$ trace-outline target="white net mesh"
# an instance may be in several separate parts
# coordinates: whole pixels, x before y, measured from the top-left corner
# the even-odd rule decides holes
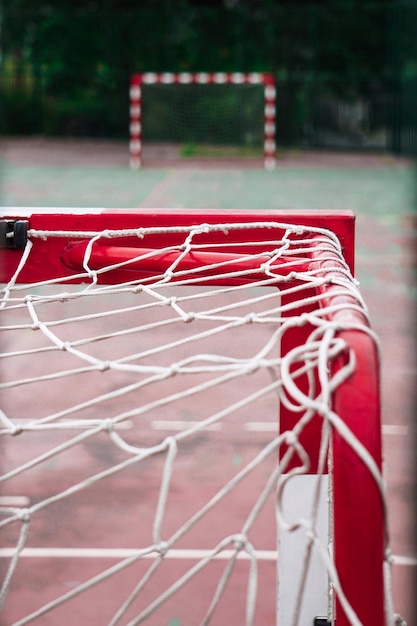
[[[201,157],[214,158],[263,157],[264,131],[264,85],[230,84],[194,84],[188,85],[172,83],[173,84],[142,84],[142,137],[144,144],[144,157],[172,158],[173,156],[186,158]]]
[[[378,465],[332,409],[333,394],[355,370],[354,354],[335,372],[331,366],[347,348],[337,332],[353,325],[370,335],[366,324],[359,324],[355,315],[367,317],[361,296],[344,260],[337,237],[326,231],[269,222],[270,241],[260,242],[253,235],[260,224],[218,224],[189,227],[96,232],[30,231],[20,268],[4,290],[1,306],[2,366],[1,394],[2,476],[1,518],[3,577],[1,599],[6,623],[71,624],[77,622],[100,624],[274,624],[277,618],[276,551],[277,530],[302,531],[305,547],[299,573],[294,575],[295,609],[288,623],[301,623],[307,575],[314,553],[327,572],[323,583],[326,604],[329,589],[336,589],[352,624],[360,623],[341,590],[331,555],[331,532],[323,539],[318,531],[320,499],[327,493],[324,483],[332,428],[353,447],[383,492]],[[33,245],[63,237],[76,242],[65,263],[72,265],[79,284],[71,285],[67,276],[29,285],[19,283],[19,275],[30,262]],[[320,446],[309,518],[296,518],[285,510],[285,485],[291,477],[309,471],[309,451],[300,437],[317,412],[320,416]],[[238,244],[205,244],[209,232],[229,233],[238,228],[246,231],[245,252]],[[280,432],[278,426],[278,405],[295,414],[294,429]],[[294,329],[303,340],[284,355],[281,347]],[[164,247],[164,234],[180,233],[182,244]],[[328,260],[326,272],[310,262],[316,253]],[[123,240],[138,236],[141,249],[123,248]],[[158,235],[162,245],[157,252],[147,247],[148,238]],[[102,256],[114,239],[117,244],[111,263]],[[326,289],[331,282],[332,299]]]

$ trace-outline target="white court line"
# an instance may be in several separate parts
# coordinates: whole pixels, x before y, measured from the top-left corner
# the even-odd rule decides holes
[[[53,430],[54,424],[59,424],[59,429],[70,429],[74,428],[79,429],[85,429],[94,428],[98,424],[90,425],[86,424],[88,423],[78,424],[75,420],[74,424],[69,423],[63,424],[60,422],[51,422],[51,428]],[[114,430],[131,430],[134,426],[134,422],[130,420],[125,420],[127,421],[119,422],[114,424]],[[30,418],[23,418],[19,419],[13,420],[13,424],[16,426],[24,426],[28,424],[32,424],[36,425],[37,421]],[[42,427],[45,425],[41,423]]]
[[[119,559],[129,558],[138,554],[138,549],[108,548],[57,548],[27,548],[23,549],[19,556],[29,558],[96,558]],[[164,559],[192,560],[200,560],[206,558],[212,554],[212,550],[202,549],[171,549],[164,555]],[[275,561],[277,558],[277,551],[273,550],[260,550],[255,552],[257,560],[266,561]],[[235,550],[224,550],[211,558],[219,560],[228,560],[235,554]],[[16,553],[15,548],[2,548],[0,551],[0,558],[12,558]],[[246,560],[250,558],[246,552],[239,552],[236,558]],[[159,553],[155,552],[146,555],[140,558],[154,559],[158,557]]]
[[[382,427],[382,433],[385,435],[401,435],[405,436],[409,434],[409,430],[408,426],[384,424]]]
[[[30,503],[30,499],[25,496],[0,496],[0,506],[7,507],[27,507]]]
[[[0,210],[0,217],[29,217],[33,214],[47,214],[60,213],[81,215],[92,214],[100,214],[106,210],[103,208],[66,207],[2,207]]]
[[[276,432],[278,428],[278,421],[272,422],[247,422],[244,426],[246,431],[253,432]]]
[[[189,420],[152,420],[152,429],[160,431],[181,431],[193,427],[198,426],[201,422]],[[244,424],[244,430],[251,432],[277,432],[277,421],[260,422],[256,422],[248,422]],[[398,435],[406,436],[409,432],[408,426],[383,424],[382,429],[383,435]],[[128,420],[123,422],[117,423],[113,426],[117,430],[130,430],[135,427],[134,422]],[[202,430],[220,431],[224,426],[220,423],[216,423],[204,427]],[[14,421],[15,426],[24,425],[32,422],[36,425],[36,421],[27,418],[23,418]],[[69,423],[67,428],[81,428],[76,422],[72,427]],[[86,423],[82,425],[82,428],[90,428]],[[67,427],[60,424],[60,429]]]
[[[201,422],[188,420],[154,420],[152,423],[152,427],[156,430],[180,431],[191,427],[198,426]],[[253,432],[268,432],[277,430],[277,422],[249,422],[244,425],[244,429]],[[223,423],[214,423],[203,428],[202,430],[212,430],[219,431],[223,429]]]
[[[417,557],[411,557],[405,556],[393,555],[392,559],[393,559],[393,565],[412,566],[417,566]]]
[[[245,430],[252,432],[277,432],[277,422],[247,422],[245,425]],[[397,425],[383,424],[382,427],[382,435],[408,435],[409,430],[408,426]]]
[[[201,422],[196,421],[182,420],[153,420],[152,423],[152,427],[156,430],[164,430],[181,431],[193,427],[198,426]],[[213,430],[217,431],[222,429],[222,424],[217,423],[205,426],[202,430]]]
[[[122,559],[131,557],[137,555],[138,549],[118,548],[64,548],[56,547],[54,548],[24,548],[20,554],[21,558],[93,558]],[[213,553],[211,550],[203,549],[170,549],[166,554],[164,558],[168,559],[187,560],[200,560],[206,558]],[[417,566],[417,557],[413,557],[394,555],[392,557],[394,565],[407,566]],[[273,550],[260,550],[255,552],[256,558],[261,561],[275,561],[277,558],[277,551]],[[235,550],[224,550],[212,558],[217,560],[228,560],[235,554]],[[15,548],[2,548],[0,551],[0,558],[12,558],[16,553]],[[239,552],[236,558],[246,560],[250,558],[246,552]],[[156,558],[159,553],[154,553],[146,555],[140,558],[152,559]]]

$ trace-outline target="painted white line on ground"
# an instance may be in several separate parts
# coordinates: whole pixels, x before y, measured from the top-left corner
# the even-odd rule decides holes
[[[186,420],[154,420],[152,423],[152,427],[156,430],[170,430],[179,431],[196,426],[201,422]],[[244,425],[244,429],[251,432],[272,432],[277,430],[277,422],[249,422]],[[203,430],[211,430],[220,431],[223,427],[223,423],[217,423],[206,426]]]
[[[409,434],[409,430],[408,426],[398,425],[393,425],[385,424],[383,425],[382,426],[382,433],[385,435],[401,435],[405,436]]]
[[[94,214],[99,214],[107,210],[103,208],[95,208],[59,207],[24,207],[26,208],[18,207],[2,207],[0,210],[0,216],[11,217],[29,217],[33,214],[43,214],[60,213],[81,215]]]
[[[20,554],[20,557],[33,558],[96,558],[119,559],[129,558],[138,554],[138,549],[88,548],[24,548]],[[165,555],[164,559],[193,560],[200,560],[206,558],[213,553],[211,550],[201,549],[170,549]],[[277,558],[277,551],[271,550],[260,550],[255,552],[257,559],[263,561],[275,561]],[[219,560],[228,560],[235,554],[235,550],[224,550],[212,558]],[[0,551],[0,558],[12,558],[17,551],[13,548],[2,548]],[[246,552],[239,552],[236,558],[246,560],[250,558]],[[159,554],[155,552],[140,558],[155,559]]]
[[[277,422],[273,421],[269,422],[247,422],[245,425],[245,430],[252,432],[277,432]],[[408,435],[409,430],[408,426],[387,424],[383,424],[382,427],[382,433],[385,435]]]
[[[86,422],[81,425],[75,421],[73,425],[71,423],[65,424],[58,422],[59,426],[59,430],[76,428],[74,429],[86,429],[95,427],[98,424],[96,423],[90,426]],[[127,420],[122,422],[114,424],[114,430],[131,430],[134,426],[134,422],[130,420]],[[24,426],[28,424],[37,424],[36,420],[33,420],[29,418],[23,418],[19,419],[13,420],[13,424],[16,426]],[[54,422],[50,422],[51,430],[55,429],[54,428]],[[45,428],[49,425],[47,424],[43,424],[39,424]]]
[[[245,425],[245,430],[252,432],[277,432],[278,426],[278,421],[273,421],[271,422],[247,422]]]
[[[152,427],[156,430],[181,431],[197,426],[201,423],[197,421],[181,420],[153,420],[152,423]],[[222,424],[216,423],[204,427],[202,430],[213,430],[217,431],[222,429]]]
[[[130,420],[128,420],[114,424],[114,429],[117,430],[130,430],[134,428],[134,422]]]
[[[411,566],[417,566],[417,557],[411,557],[405,556],[393,555],[393,557],[392,557],[394,565]]]
[[[27,507],[30,503],[30,499],[25,496],[0,496],[0,506],[9,507]]]
[[[152,424],[153,430],[181,431],[198,425],[201,422],[188,420],[153,420]],[[248,422],[244,424],[244,429],[249,432],[277,432],[277,421],[269,421],[267,422]],[[409,432],[408,426],[400,425],[384,424],[382,427],[382,433],[385,435],[395,435],[406,436]],[[127,420],[114,425],[115,430],[131,430],[134,426],[134,422]],[[220,422],[205,427],[201,430],[221,431],[223,426]],[[14,420],[14,425],[25,425],[32,422],[36,425],[36,421],[26,418]],[[74,426],[68,425],[68,428],[90,428],[87,424],[81,426],[75,423]],[[61,429],[66,427],[61,423],[59,427]]]
[[[26,558],[93,558],[122,559],[134,556],[139,552],[135,549],[123,548],[56,548],[24,548],[19,557]],[[163,558],[175,560],[200,560],[209,556],[212,552],[206,549],[170,549]],[[413,557],[394,555],[392,557],[394,565],[409,566],[417,566],[417,557]],[[275,561],[277,558],[277,551],[273,550],[260,550],[255,552],[257,559],[261,561]],[[234,550],[224,550],[212,558],[217,560],[229,560],[234,554]],[[16,553],[15,548],[2,548],[0,551],[0,558],[12,558]],[[249,558],[248,553],[240,552],[236,558],[247,560]],[[140,558],[152,559],[157,557],[159,553],[155,553],[146,555]]]

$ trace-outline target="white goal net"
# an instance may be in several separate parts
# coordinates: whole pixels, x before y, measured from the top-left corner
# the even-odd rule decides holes
[[[337,624],[370,624],[367,611],[345,582],[338,551],[334,492],[340,488],[334,440],[338,440],[359,462],[367,494],[356,496],[375,510],[368,543],[384,540],[374,582],[378,586],[387,549],[384,521],[384,494],[378,457],[346,422],[336,394],[354,377],[359,358],[347,341],[351,331],[375,345],[362,297],[343,256],[340,241],[329,229],[273,221],[223,222],[92,229],[79,220],[77,229],[58,217],[47,229],[25,220],[27,243],[13,246],[13,224],[8,217],[3,253],[14,256],[1,299],[1,408],[2,464],[0,511],[2,577],[1,601],[4,624],[170,624],[326,624],[338,617]],[[300,560],[285,573],[287,541]],[[386,592],[384,612],[388,624],[393,615]],[[308,487],[299,509],[292,498]],[[361,542],[361,529],[352,528],[354,542]],[[316,424],[313,444],[305,435]]]

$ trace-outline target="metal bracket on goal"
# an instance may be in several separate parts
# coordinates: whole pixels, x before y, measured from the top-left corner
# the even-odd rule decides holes
[[[25,220],[0,220],[0,247],[7,248],[13,248],[21,250],[25,248],[27,241],[28,222]]]
[[[314,623],[313,626],[331,626],[331,622],[325,617],[317,617],[314,619]]]

